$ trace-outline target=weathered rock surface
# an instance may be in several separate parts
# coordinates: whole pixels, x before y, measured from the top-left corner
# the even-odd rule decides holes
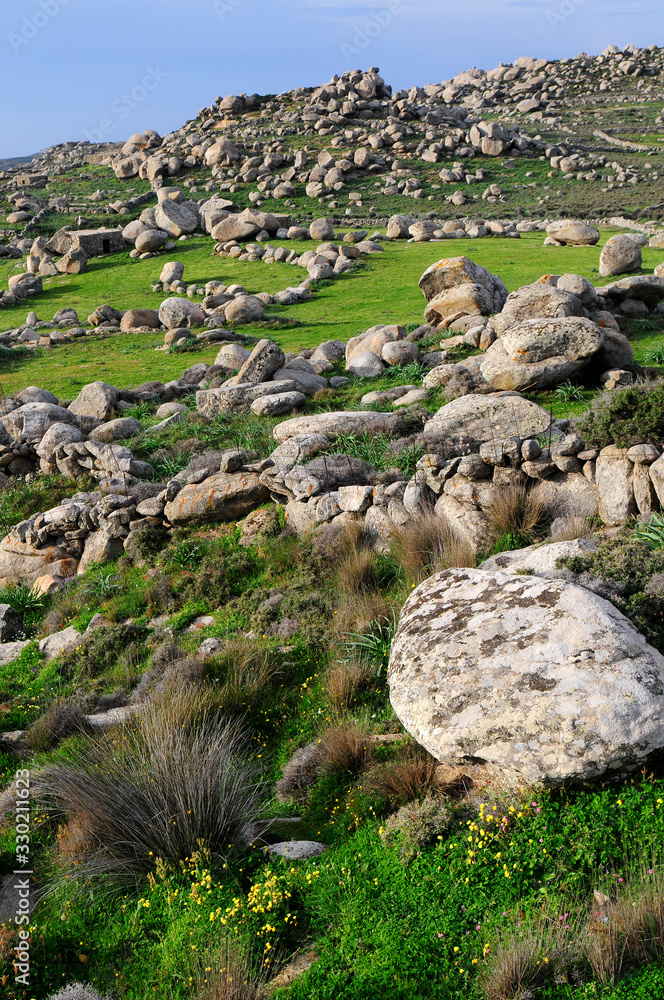
[[[159,311],[159,318],[164,327],[168,330],[202,324],[205,318],[205,313],[201,307],[188,299],[172,297],[162,301]]]
[[[563,220],[548,225],[546,231],[548,236],[562,244],[576,246],[595,246],[600,238],[600,233],[597,228],[580,221],[570,220]]]
[[[79,416],[93,417],[103,421],[111,420],[115,415],[115,410],[119,397],[119,391],[116,387],[100,381],[96,381],[83,387],[78,396],[69,406],[69,413]]]
[[[524,398],[518,392],[501,392],[488,395],[465,395],[443,406],[425,425],[424,434],[426,438],[459,441],[475,444],[517,436],[522,439],[535,437],[548,432],[551,422],[551,415],[537,404]]]
[[[557,569],[556,562],[561,559],[585,555],[597,549],[597,543],[589,539],[581,538],[573,540],[532,546],[521,549],[500,553],[491,557],[480,564],[479,569],[492,572],[517,573],[527,572],[540,577],[555,579],[564,575],[564,571]]]
[[[470,569],[453,569],[437,574],[419,586],[407,600],[392,647],[388,675],[392,706],[407,730],[439,760],[474,758],[495,764],[518,781],[548,785],[591,779],[626,766],[638,766],[649,753],[664,746],[664,660],[613,605],[585,589],[557,580]]]
[[[382,433],[395,436],[406,432],[406,425],[400,414],[357,411],[337,411],[296,417],[278,424],[273,431],[273,437],[280,444],[295,436],[304,435],[325,435],[334,436],[340,432],[351,433]]]
[[[620,274],[640,269],[642,262],[642,250],[632,237],[624,234],[618,234],[608,240],[602,249],[599,267],[600,275],[604,277]]]
[[[497,336],[501,337],[505,332],[527,320],[543,318],[549,319],[562,317],[583,316],[584,307],[580,298],[573,293],[556,287],[541,279],[531,284],[523,286],[509,295],[500,313],[492,320]]]
[[[600,349],[604,342],[604,331],[590,320],[580,317],[565,317],[561,318],[528,320],[512,327],[498,340],[489,347],[480,366],[480,371],[484,379],[495,388],[506,390],[521,390],[527,388],[542,388],[557,384],[580,371]]]
[[[195,524],[205,524],[220,521],[232,521],[243,517],[262,503],[269,499],[269,492],[255,472],[240,472],[233,474],[219,473],[204,480],[199,484],[185,486],[173,501],[166,504],[164,513],[169,522],[174,525]]]
[[[466,257],[445,258],[431,265],[420,278],[419,284],[428,302],[448,290],[464,285],[479,285],[486,290],[491,312],[498,312],[503,306],[507,298],[507,290],[499,277]],[[477,308],[474,312],[482,311]]]

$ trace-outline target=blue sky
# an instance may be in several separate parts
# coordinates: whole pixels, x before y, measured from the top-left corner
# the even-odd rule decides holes
[[[316,85],[345,70],[378,65],[385,80],[397,88],[440,81],[474,65],[486,69],[523,55],[553,58],[601,51],[608,44],[664,44],[664,7],[659,0],[396,0],[4,0],[0,14],[0,86],[3,97],[0,157],[26,155],[59,141],[89,138],[123,140],[136,131],[151,127],[163,134],[184,123],[218,95],[243,92],[276,93],[301,85]]]

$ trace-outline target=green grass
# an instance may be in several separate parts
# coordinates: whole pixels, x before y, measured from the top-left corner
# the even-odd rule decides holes
[[[311,301],[288,307],[270,306],[268,314],[295,320],[297,327],[269,330],[256,326],[243,327],[241,331],[257,336],[271,336],[286,350],[301,350],[329,339],[346,339],[376,323],[422,323],[425,302],[418,286],[418,278],[430,264],[445,256],[465,255],[500,275],[510,291],[547,273],[581,273],[598,286],[603,283],[598,274],[599,248],[543,248],[543,233],[524,234],[520,240],[458,240],[435,244],[386,244],[385,253],[367,258],[358,270],[322,286]],[[99,378],[125,388],[149,379],[170,380],[199,360],[211,363],[218,352],[214,345],[181,355],[154,351],[163,338],[147,334],[113,334],[79,340],[64,347],[37,350],[26,358],[0,362],[0,383],[6,394],[30,384],[40,385],[65,398],[73,398],[84,383]],[[124,254],[92,261],[90,270],[86,275],[57,277],[45,282],[45,293],[17,308],[0,312],[0,322],[7,328],[23,322],[29,308],[35,307],[40,318],[49,318],[59,309],[72,304],[83,320],[97,305],[107,302],[120,309],[159,306],[162,296],[151,291],[151,283],[158,277],[166,257],[134,262]],[[185,262],[185,280],[200,283],[213,279],[241,283],[251,292],[274,292],[303,280],[304,270],[283,264],[267,266],[260,262],[240,262],[211,256],[211,240],[201,236],[181,245],[169,258]],[[645,249],[644,268],[647,274],[661,261],[663,252]],[[645,350],[662,344],[660,334],[645,331],[638,344]],[[13,263],[0,261],[0,278],[12,271]],[[311,248],[312,243],[295,244],[297,250]],[[605,231],[601,243],[613,232]]]

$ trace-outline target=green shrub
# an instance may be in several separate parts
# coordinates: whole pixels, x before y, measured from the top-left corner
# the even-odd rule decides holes
[[[170,539],[170,534],[168,530],[160,525],[153,525],[148,523],[139,527],[134,534],[136,550],[141,558],[152,563],[165,547]]]
[[[427,797],[421,801],[413,802],[401,807],[396,813],[389,817],[381,831],[381,837],[387,848],[397,847],[402,858],[407,861],[411,860],[426,847],[436,843],[449,828],[452,820],[452,813],[450,807],[440,799]]]
[[[610,393],[603,394],[582,419],[577,423],[578,431],[589,446],[602,447],[612,444],[622,447],[628,447],[636,443],[661,441],[664,436],[664,381],[653,384],[636,385],[614,390]]]
[[[615,537],[602,540],[597,550],[583,555],[561,560],[559,564],[580,577],[581,582],[612,602],[657,649],[664,650],[664,551],[660,549],[655,550],[635,536],[628,528]]]
[[[140,648],[147,637],[149,630],[144,626],[132,622],[111,627],[103,627],[94,631],[90,636],[82,636],[80,646],[62,657],[62,668],[67,676],[74,676],[79,673],[88,678],[97,678],[113,666],[121,655],[125,655],[133,648]]]
[[[185,599],[206,601],[209,607],[215,607],[225,603],[231,598],[240,595],[246,590],[249,583],[259,570],[260,560],[256,552],[250,548],[244,548],[238,545],[235,537],[227,537],[212,545],[201,561],[194,575],[183,581],[181,594]]]
[[[202,600],[187,601],[179,611],[170,619],[169,626],[174,632],[182,630],[186,628],[198,617],[207,613],[209,608],[206,602]]]

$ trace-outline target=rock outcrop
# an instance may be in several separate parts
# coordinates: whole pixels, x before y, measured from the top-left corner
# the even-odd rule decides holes
[[[514,782],[549,786],[590,779],[642,765],[648,754],[664,746],[664,659],[613,605],[585,589],[560,581],[484,570],[454,569],[437,574],[419,586],[406,601],[392,648],[388,673],[391,702],[398,717],[415,739],[440,761],[483,760],[503,770]]]

